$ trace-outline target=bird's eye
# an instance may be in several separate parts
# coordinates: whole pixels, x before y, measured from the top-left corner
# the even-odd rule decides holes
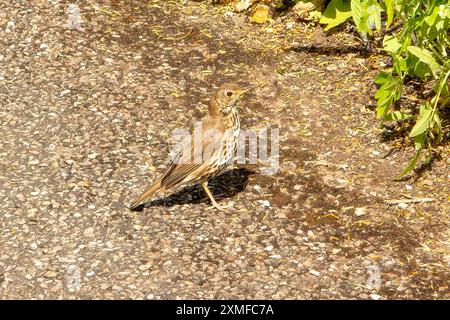
[[[231,97],[233,93],[231,91],[227,91],[226,94],[226,95],[230,97],[230,95]]]

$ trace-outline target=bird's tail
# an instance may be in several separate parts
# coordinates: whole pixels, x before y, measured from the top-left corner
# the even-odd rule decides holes
[[[153,194],[161,188],[161,179],[159,179],[154,183],[145,191],[131,203],[130,208],[131,209],[133,210],[138,208],[139,207],[140,207],[148,201]]]

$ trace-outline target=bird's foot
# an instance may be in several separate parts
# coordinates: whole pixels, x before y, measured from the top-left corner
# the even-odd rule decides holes
[[[226,211],[227,208],[229,208],[229,206],[219,206],[215,200],[211,192],[208,187],[207,183],[206,181],[202,183],[202,185],[212,204],[212,206],[207,208],[207,210],[209,210],[213,208],[223,211]]]

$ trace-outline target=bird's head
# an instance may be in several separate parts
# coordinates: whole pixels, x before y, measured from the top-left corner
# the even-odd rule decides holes
[[[224,116],[229,114],[235,110],[237,103],[242,97],[249,89],[242,89],[238,84],[225,83],[220,86],[215,93],[211,102],[210,109],[210,113]]]

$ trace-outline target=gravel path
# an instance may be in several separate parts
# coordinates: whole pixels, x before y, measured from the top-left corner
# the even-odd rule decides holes
[[[34,7],[22,1],[0,1],[0,298],[77,299],[105,298],[158,299],[193,298],[366,299],[449,298],[449,151],[442,148],[442,157],[432,168],[411,180],[392,182],[412,153],[408,147],[383,158],[396,141],[381,141],[371,108],[372,82],[378,62],[355,51],[334,53],[285,50],[304,44],[334,46],[355,41],[342,31],[327,37],[320,28],[292,23],[290,16],[276,21],[271,27],[255,26],[221,8],[194,2],[151,1],[88,1],[81,4],[82,30],[67,29],[67,1],[37,1]],[[132,199],[159,174],[167,163],[173,129],[190,127],[205,114],[208,96],[214,87],[227,80],[256,87],[243,103],[242,126],[247,128],[280,127],[280,173],[266,176],[239,168],[217,180],[215,191],[225,193],[220,203],[232,205],[228,212],[206,210],[209,204],[198,188],[189,189],[138,213],[126,208]],[[383,201],[406,196],[433,198],[433,202],[388,207]]]

